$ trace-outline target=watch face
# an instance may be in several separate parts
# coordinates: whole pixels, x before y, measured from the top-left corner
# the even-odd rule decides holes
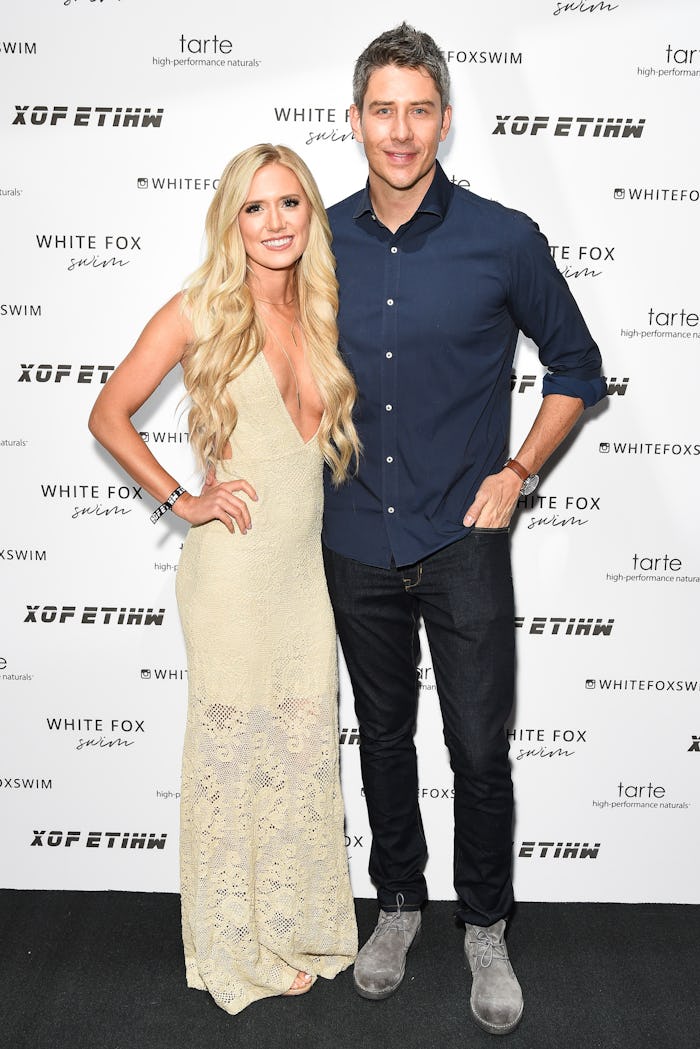
[[[531,475],[524,481],[520,491],[520,496],[527,496],[533,493],[539,483],[539,476],[536,474]]]

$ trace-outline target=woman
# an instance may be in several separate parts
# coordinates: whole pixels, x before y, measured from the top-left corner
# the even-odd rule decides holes
[[[183,936],[188,986],[209,990],[219,1005],[234,1014],[259,997],[307,992],[316,976],[332,977],[351,963],[358,947],[346,857],[338,771],[336,640],[320,552],[323,459],[340,484],[359,448],[351,416],[356,387],[336,351],[337,289],[327,221],[317,187],[303,160],[284,146],[257,145],[236,156],[225,169],[207,216],[208,255],[182,295],[177,295],[156,314],[101,393],[90,416],[90,431],[160,504],[152,519],[170,510],[191,524],[178,569],[177,594],[188,656],[189,704],[184,750],[181,813],[181,881]],[[153,456],[132,425],[130,419],[178,362],[190,400],[190,442],[210,481],[199,496],[185,492]]]

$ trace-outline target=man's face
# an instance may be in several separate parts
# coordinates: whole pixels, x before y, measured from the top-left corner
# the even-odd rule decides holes
[[[370,75],[361,113],[354,104],[350,111],[351,125],[356,138],[363,143],[371,174],[393,190],[410,190],[424,179],[429,183],[440,142],[444,140],[449,130],[451,118],[451,106],[442,115],[440,95],[432,78],[425,70],[387,65],[376,70]]]

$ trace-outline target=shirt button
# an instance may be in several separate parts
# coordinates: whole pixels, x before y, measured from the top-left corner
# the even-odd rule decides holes
[[[393,306],[394,304],[394,300],[390,298],[391,299],[387,299],[387,305],[389,306]]]
[[[389,464],[393,463],[393,457],[391,456],[387,456],[386,458],[386,462]]]
[[[392,514],[396,511],[395,510],[393,506],[391,506],[387,508],[387,512],[390,514]]]
[[[392,406],[391,404],[387,404],[385,407],[385,409],[388,413],[389,412],[392,410]]]
[[[391,249],[390,248],[392,254],[396,254],[398,252],[398,248],[394,246],[392,246]]]
[[[393,357],[393,353],[391,351],[387,351],[385,356],[386,356],[387,359],[391,359]]]

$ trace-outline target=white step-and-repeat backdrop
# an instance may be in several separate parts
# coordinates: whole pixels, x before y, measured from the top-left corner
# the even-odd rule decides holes
[[[85,426],[93,399],[152,313],[176,291],[201,258],[203,219],[219,173],[232,154],[259,140],[288,143],[307,159],[329,204],[362,186],[366,168],[347,121],[353,61],[371,38],[405,18],[433,35],[445,50],[453,80],[454,124],[440,160],[453,181],[531,214],[541,226],[603,352],[610,394],[548,466],[539,490],[519,510],[512,540],[517,594],[518,688],[510,735],[518,811],[514,845],[517,894],[523,900],[699,902],[700,710],[697,620],[700,565],[697,531],[700,444],[697,405],[700,308],[696,243],[700,229],[697,122],[700,93],[700,17],[695,0],[533,1],[444,5],[429,12],[414,0],[382,6],[360,0],[345,10],[306,0],[241,8],[220,0],[37,0],[4,6],[0,44],[0,224],[3,246],[0,280],[0,454],[4,498],[0,526],[0,801],[3,824],[0,883],[8,887],[176,890],[179,766],[188,679],[173,586],[184,528],[169,514],[155,528],[148,520],[154,504],[96,447]],[[451,899],[452,780],[444,749],[430,654],[424,643],[419,726],[420,792],[431,854],[428,873],[432,896]],[[357,895],[373,895],[366,871],[370,839],[363,799],[351,691],[343,673],[340,703],[341,751],[352,878]],[[173,376],[137,417],[139,431],[182,484],[196,486],[178,376]],[[538,409],[542,371],[532,345],[520,344],[513,377],[513,449]]]

